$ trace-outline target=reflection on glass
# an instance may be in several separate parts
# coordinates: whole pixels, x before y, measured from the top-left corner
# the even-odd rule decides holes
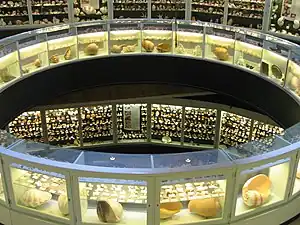
[[[202,21],[216,23],[221,23],[223,22],[224,8],[224,0],[192,0],[192,20]]]
[[[31,168],[23,165],[15,164],[11,164],[10,168],[12,180],[13,191],[17,205],[28,210],[32,210],[41,213],[51,215],[51,216],[69,219],[68,200],[66,188],[66,183],[64,175],[52,172],[42,170],[35,168]]]
[[[289,173],[290,158],[281,160],[257,167],[242,171],[239,175],[240,177],[239,179],[238,196],[236,204],[235,215],[237,216],[254,211],[259,208],[271,205],[280,201],[283,201],[285,197],[288,179]]]
[[[180,144],[181,131],[182,111],[182,107],[180,106],[164,105],[153,104],[152,107],[151,119],[152,121],[152,139],[160,140],[164,143],[169,143]]]
[[[80,202],[82,222],[90,224],[119,223],[125,224],[140,224],[142,225],[147,223],[147,183],[143,181],[131,180],[109,179],[93,178],[79,177]]]
[[[182,180],[166,180],[161,183],[160,200],[160,224],[185,224],[201,222],[201,221],[219,218],[220,220],[223,216],[223,211],[225,198],[226,184],[226,179],[221,175],[214,175],[212,176],[199,177],[180,179]]]
[[[252,137],[252,140],[260,140],[266,137],[272,136],[275,135],[280,135],[283,133],[284,129],[274,125],[268,124],[258,121],[254,121]]]
[[[7,147],[9,146],[17,141],[19,140],[17,138],[6,131],[4,130],[0,130],[0,146]]]
[[[126,139],[126,141],[130,141],[131,140],[135,141],[135,142],[139,140],[142,141],[146,141],[147,135],[147,104],[124,104],[122,105],[117,105],[117,121],[118,133],[118,137],[121,141],[122,142],[122,139]]]
[[[297,123],[297,124],[291,127],[284,131],[283,138],[286,140],[291,143],[295,143],[299,141],[300,141],[300,123]]]
[[[289,62],[287,74],[286,79],[285,86],[291,90],[296,96],[300,97],[300,52],[293,52],[292,50],[291,55],[291,59]]]

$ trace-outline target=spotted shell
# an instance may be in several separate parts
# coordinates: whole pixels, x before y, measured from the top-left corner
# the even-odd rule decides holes
[[[181,202],[168,202],[166,203],[161,203],[160,206],[160,219],[166,219],[172,217],[174,214],[179,213],[183,206]]]

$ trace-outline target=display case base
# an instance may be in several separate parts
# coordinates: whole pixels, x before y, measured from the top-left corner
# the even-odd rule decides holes
[[[0,205],[0,224],[10,225],[12,224],[11,221],[11,217],[10,210],[5,207],[6,206]]]

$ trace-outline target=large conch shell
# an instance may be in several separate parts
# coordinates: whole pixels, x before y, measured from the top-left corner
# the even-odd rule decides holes
[[[220,202],[218,198],[208,198],[204,199],[199,199],[191,200],[188,205],[188,207],[191,213],[194,213],[207,218],[212,217],[216,217],[221,209],[221,207]]]
[[[113,45],[111,49],[111,52],[114,53],[121,53],[124,47],[125,47],[124,43],[123,45]]]
[[[85,53],[88,55],[97,55],[98,51],[99,48],[97,44],[93,43],[89,44],[85,49]]]
[[[120,221],[122,217],[123,213],[123,209],[122,205],[118,202],[111,200],[98,200],[97,203],[97,213],[99,220],[108,223],[115,223]]]
[[[47,192],[42,191],[35,189],[30,189],[23,194],[19,200],[21,204],[28,207],[35,208],[44,204],[49,201],[52,197],[52,194]]]
[[[261,205],[266,202],[270,194],[271,184],[269,177],[263,174],[259,174],[249,179],[244,185],[242,189],[242,195],[244,203],[248,206],[256,206]]]
[[[158,52],[164,53],[165,52],[170,52],[171,48],[170,44],[166,43],[162,43],[158,44],[156,48]]]
[[[183,207],[181,202],[168,202],[166,203],[161,203],[160,206],[160,219],[166,219],[171,217],[175,214],[179,212],[182,208]]]
[[[215,47],[213,51],[213,52],[218,59],[223,61],[227,61],[229,58],[229,54],[227,48],[223,47]]]
[[[145,50],[147,52],[153,52],[155,46],[154,43],[148,40],[143,40],[142,42],[142,46]]]

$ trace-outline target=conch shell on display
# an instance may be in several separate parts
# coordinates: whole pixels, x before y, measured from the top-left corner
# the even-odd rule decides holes
[[[53,54],[50,58],[50,63],[58,63],[59,61],[59,57],[56,53],[54,56]]]
[[[64,57],[65,60],[70,60],[71,58],[72,52],[70,47],[69,46],[65,52]]]
[[[98,200],[97,203],[97,213],[99,220],[108,223],[115,223],[120,221],[122,217],[123,213],[123,209],[122,205],[118,202],[111,200]]]
[[[242,189],[242,195],[244,203],[248,206],[256,206],[264,204],[267,200],[270,194],[271,184],[269,177],[263,174],[259,174],[251,178],[247,181],[245,183]]]
[[[88,55],[97,55],[98,51],[99,48],[97,44],[93,43],[89,44],[85,49],[85,53]]]
[[[111,52],[114,53],[121,53],[123,49],[123,47],[125,47],[124,43],[123,45],[113,45],[111,49]]]
[[[148,40],[143,40],[142,42],[142,46],[145,50],[147,52],[153,52],[153,51],[155,47],[154,43]]]
[[[23,194],[19,200],[22,205],[33,208],[37,208],[37,207],[42,205],[46,203],[52,198],[52,194],[47,192],[42,191],[35,189],[30,189]]]
[[[170,52],[171,48],[170,44],[166,43],[162,43],[158,44],[156,48],[158,52],[162,53],[166,52]]]
[[[216,217],[220,211],[221,209],[221,207],[220,202],[218,198],[207,198],[205,199],[199,199],[191,200],[188,205],[188,208],[191,213],[194,213],[207,218],[212,217]]]
[[[37,68],[41,67],[42,62],[41,61],[40,59],[36,59],[34,62],[34,66]]]
[[[160,206],[160,219],[166,219],[171,217],[175,214],[179,212],[183,207],[182,203],[180,202],[168,202],[166,203],[161,203]]]
[[[133,45],[128,45],[123,48],[123,51],[124,53],[135,52],[136,48],[137,45],[135,44]]]
[[[218,59],[222,61],[226,61],[230,58],[229,57],[228,49],[224,47],[215,47],[213,51],[213,52]]]

